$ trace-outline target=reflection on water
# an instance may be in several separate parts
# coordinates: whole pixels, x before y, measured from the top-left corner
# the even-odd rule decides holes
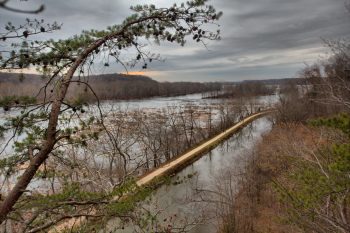
[[[173,228],[175,225],[179,227],[186,226],[185,230],[190,229],[192,233],[199,232],[215,232],[215,216],[211,214],[209,203],[198,200],[200,196],[196,190],[201,189],[211,189],[211,184],[214,178],[224,167],[234,167],[240,160],[239,156],[244,152],[249,150],[259,138],[262,133],[270,129],[270,125],[266,119],[261,119],[248,126],[241,132],[232,137],[218,147],[184,170],[172,178],[172,182],[178,185],[161,186],[153,195],[148,204],[144,204],[144,209],[149,210],[153,215],[157,215],[157,219],[162,221],[162,225],[168,225]],[[102,103],[103,116],[114,109],[135,110],[140,109],[144,110],[157,111],[170,106],[184,106],[190,103],[199,107],[217,103],[223,103],[227,100],[212,99],[214,100],[202,99],[200,94],[186,96],[163,98],[155,98],[146,100],[124,101],[107,101]],[[13,146],[14,142],[23,140],[25,134],[11,138],[11,133],[7,133],[3,139],[0,139],[0,150],[5,149],[0,155],[0,159],[4,158],[13,154]],[[277,101],[276,96],[267,96],[263,97],[257,97],[257,102],[251,103],[251,107],[257,104],[267,107]],[[35,190],[44,193],[49,189],[43,181],[38,179],[31,182],[28,190]],[[4,123],[6,118],[20,114],[19,109],[14,109],[9,112],[4,112],[0,107],[0,126]],[[12,176],[7,182],[6,190],[9,190],[16,180],[16,176]],[[92,105],[86,111],[88,116],[96,112],[96,105]],[[137,229],[128,229],[114,231],[117,232],[133,232]],[[70,127],[78,123],[74,119],[68,123]],[[39,127],[46,127],[47,122],[41,122]],[[5,179],[0,173],[0,182]],[[58,128],[63,128],[66,126],[62,123]],[[153,225],[150,226],[157,229],[157,224]],[[3,187],[0,186],[0,190],[4,191]]]
[[[143,204],[143,208],[157,216],[158,223],[164,227],[183,229],[192,233],[212,233],[217,231],[215,213],[212,208],[212,203],[203,200],[204,198],[199,190],[209,190],[216,191],[213,183],[220,173],[226,169],[234,170],[236,165],[243,161],[242,155],[246,155],[260,139],[262,135],[271,129],[271,124],[266,118],[262,118],[255,121],[211,151],[197,161],[180,172],[172,178],[170,185],[164,185],[154,192],[147,204]],[[119,233],[134,232],[138,232],[136,226],[130,227],[124,229],[120,229],[113,231]],[[157,231],[160,227],[155,224],[150,224],[152,229]],[[171,232],[180,232],[175,230]]]

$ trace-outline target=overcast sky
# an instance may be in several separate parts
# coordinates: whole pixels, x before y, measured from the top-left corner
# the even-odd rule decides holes
[[[222,40],[210,42],[207,49],[197,44],[189,43],[184,47],[177,46],[167,43],[160,46],[150,45],[150,49],[160,53],[166,62],[151,63],[146,75],[161,81],[234,81],[248,79],[262,79],[295,77],[298,70],[316,61],[324,56],[326,49],[322,41],[324,39],[349,38],[350,34],[350,14],[345,7],[346,0],[212,0],[208,2],[224,14],[219,23],[222,33]],[[158,0],[154,1],[146,0],[68,0],[64,1],[54,0],[31,0],[27,2],[18,0],[12,0],[11,5],[26,9],[45,4],[46,10],[35,17],[44,19],[48,22],[56,21],[63,24],[62,30],[49,36],[53,38],[66,38],[79,33],[84,29],[103,29],[110,25],[121,23],[124,18],[132,13],[129,9],[130,5],[149,3],[164,7],[183,2],[176,0]],[[21,23],[28,15],[13,13],[0,9],[0,24],[4,25],[8,21]],[[106,68],[95,69],[97,73],[123,72],[116,64]],[[132,71],[140,71],[139,67]]]

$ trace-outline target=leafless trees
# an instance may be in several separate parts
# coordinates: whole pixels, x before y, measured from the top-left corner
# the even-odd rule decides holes
[[[218,91],[209,93],[208,99],[209,98],[233,98],[252,97],[268,95],[272,95],[275,91],[275,87],[272,85],[269,86],[265,84],[261,81],[244,81],[240,83],[230,84],[231,83],[224,84],[222,89],[219,93]]]
[[[76,77],[74,78],[75,82],[69,87],[67,94],[67,100],[81,99],[86,102],[97,102],[94,93],[99,97],[99,100],[119,100],[140,99],[161,96],[176,96],[183,95],[220,90],[222,84],[214,83],[184,82],[175,82],[171,83],[165,82],[158,82],[146,76],[115,74],[107,74],[101,75],[91,76],[83,82],[88,81],[89,85],[93,87],[94,94],[84,83],[78,82],[80,78]],[[39,75],[22,74],[14,73],[0,73],[0,99],[9,96],[27,96],[36,97],[38,102],[43,101],[46,96],[42,93],[37,96],[37,87],[45,85],[45,78]]]
[[[71,143],[57,144],[52,156],[45,163],[35,177],[35,181],[41,189],[33,193],[35,202],[39,202],[41,195],[58,196],[73,188],[75,192],[82,193],[99,193],[103,196],[91,196],[88,201],[82,201],[84,208],[79,207],[79,203],[75,202],[68,204],[77,208],[69,212],[68,216],[88,215],[87,210],[92,210],[94,205],[101,204],[101,209],[106,203],[105,196],[121,185],[127,182],[130,177],[137,177],[180,155],[197,144],[217,133],[239,120],[240,116],[247,114],[247,109],[243,107],[238,107],[236,102],[227,102],[199,106],[194,104],[190,104],[177,107],[172,105],[162,109],[131,109],[112,106],[105,114],[105,120],[104,124],[107,129],[105,133],[94,134],[102,129],[99,123],[92,123],[82,131],[72,132]],[[59,222],[61,217],[66,216],[61,213],[56,215],[51,207],[46,208],[40,204],[40,208],[21,208],[15,213],[27,220],[26,216],[32,216],[33,220],[29,223],[18,219],[13,219],[12,223],[21,229],[33,229],[39,227],[36,223],[46,215],[52,215],[53,225]],[[55,207],[59,213],[67,203],[63,202]],[[98,213],[91,218],[100,218]],[[75,184],[72,188],[69,184]]]
[[[323,108],[325,112],[345,111],[349,111],[350,106],[350,102],[349,98],[350,94],[350,43],[346,40],[339,40],[335,41],[325,41],[331,51],[331,56],[327,59],[316,64],[306,67],[300,74],[300,76],[308,81],[309,89],[307,96],[309,101],[313,102],[314,106],[319,105],[324,105]],[[322,107],[318,106],[318,110]]]
[[[21,198],[25,199],[29,197],[26,193],[28,187],[41,167],[65,144],[72,144],[84,146],[88,143],[87,138],[94,138],[95,134],[85,133],[91,130],[92,120],[80,118],[78,111],[84,114],[85,110],[81,104],[71,104],[66,101],[68,90],[72,83],[79,83],[84,85],[93,92],[91,85],[83,79],[74,80],[75,75],[86,78],[97,56],[106,60],[105,66],[109,65],[109,58],[125,67],[127,62],[134,67],[138,62],[142,62],[142,68],[147,68],[147,63],[151,60],[157,59],[157,55],[143,51],[144,45],[139,38],[153,39],[158,43],[163,40],[184,45],[186,36],[192,36],[197,43],[207,40],[218,40],[220,31],[212,32],[206,30],[203,26],[219,19],[222,13],[218,12],[211,6],[206,5],[206,0],[195,0],[179,5],[174,5],[168,8],[158,8],[154,5],[139,5],[132,8],[134,14],[127,18],[120,24],[109,27],[105,30],[99,31],[95,30],[85,31],[80,35],[64,40],[58,40],[38,41],[33,38],[36,34],[59,29],[60,25],[54,24],[45,26],[42,21],[28,21],[23,25],[17,27],[10,24],[1,35],[3,44],[7,39],[16,38],[22,41],[10,48],[11,42],[2,53],[0,60],[2,70],[22,69],[32,67],[36,67],[46,75],[47,79],[45,84],[38,92],[44,94],[44,100],[38,104],[32,102],[24,104],[14,98],[7,99],[2,105],[8,110],[11,106],[24,109],[19,116],[15,116],[16,120],[9,119],[8,124],[0,127],[1,133],[9,131],[13,133],[11,139],[26,131],[26,138],[17,144],[17,152],[10,156],[13,160],[4,159],[2,165],[7,171],[7,179],[16,163],[27,163],[25,170],[19,175],[13,188],[7,193],[0,204],[0,223],[3,223]],[[79,127],[63,128],[61,123],[65,118],[67,112],[81,120]],[[137,53],[134,58],[128,58],[125,62],[121,55],[129,48],[133,48]],[[61,218],[73,218],[59,210],[57,212],[59,217],[54,221],[44,225],[49,227]],[[103,117],[101,112],[99,125],[103,127]],[[45,122],[45,127],[40,127],[38,122]],[[115,143],[111,134],[107,132],[113,144]],[[5,7],[7,1],[3,1],[1,7]],[[111,195],[104,195],[104,198],[111,198]],[[80,205],[74,202],[73,206]],[[77,188],[73,183],[71,187]]]

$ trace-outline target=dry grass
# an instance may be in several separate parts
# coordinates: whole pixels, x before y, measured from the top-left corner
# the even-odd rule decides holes
[[[250,157],[245,166],[243,176],[234,178],[239,182],[239,190],[236,196],[229,215],[223,218],[221,233],[249,233],[253,232],[262,233],[292,233],[306,232],[288,220],[288,205],[280,201],[280,196],[277,192],[274,185],[275,182],[282,184],[286,187],[293,188],[293,182],[290,180],[289,175],[301,160],[308,161],[312,159],[312,154],[321,148],[332,143],[343,140],[339,133],[328,130],[311,128],[301,124],[292,123],[288,124],[282,124],[275,126],[271,132],[263,137],[262,141]]]

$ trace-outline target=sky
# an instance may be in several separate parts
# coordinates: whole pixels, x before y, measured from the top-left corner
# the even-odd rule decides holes
[[[189,42],[184,47],[166,42],[159,46],[150,42],[148,48],[155,53],[159,53],[165,61],[152,63],[144,74],[160,81],[200,81],[205,82],[287,78],[297,77],[298,71],[304,67],[325,58],[328,50],[323,41],[350,37],[350,15],[345,6],[349,0],[212,0],[208,2],[219,11],[223,11],[223,15],[219,22],[222,40],[218,41],[210,41],[206,47],[197,43]],[[6,22],[22,23],[26,17],[44,19],[47,23],[56,21],[63,24],[62,30],[47,36],[54,39],[70,37],[86,29],[103,29],[111,25],[118,24],[126,17],[131,14],[130,6],[140,4],[154,4],[160,7],[167,7],[175,3],[184,2],[177,0],[80,0],[67,1],[49,0],[10,0],[9,5],[25,9],[32,9],[44,3],[46,9],[38,15],[29,15],[10,12],[0,9],[0,32]],[[124,72],[123,68],[114,63],[107,68],[102,66],[95,69],[95,73],[107,73]],[[139,74],[142,70],[140,66],[128,71]]]

